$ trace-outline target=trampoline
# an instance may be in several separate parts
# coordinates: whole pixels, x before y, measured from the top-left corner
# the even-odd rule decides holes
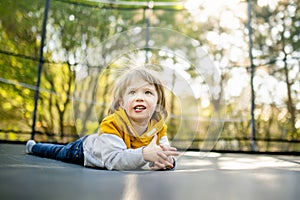
[[[199,152],[187,151],[178,158],[176,170],[172,171],[111,171],[88,168],[77,165],[44,158],[37,157],[25,154],[25,144],[0,144],[0,189],[0,199],[32,199],[43,199],[47,200],[56,199],[97,199],[114,200],[119,199],[123,200],[128,199],[133,200],[172,199],[176,200],[187,199],[245,199],[261,199],[268,200],[281,199],[298,200],[300,196],[299,186],[300,182],[300,157],[296,156],[280,155],[250,154],[210,153],[204,158],[199,159]]]

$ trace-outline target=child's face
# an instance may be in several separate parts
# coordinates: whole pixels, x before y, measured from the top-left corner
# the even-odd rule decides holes
[[[142,79],[133,79],[135,80],[131,80],[125,91],[122,99],[120,102],[121,107],[125,110],[130,119],[134,122],[139,123],[148,123],[154,112],[156,108],[158,100],[158,95],[154,85],[149,83]]]

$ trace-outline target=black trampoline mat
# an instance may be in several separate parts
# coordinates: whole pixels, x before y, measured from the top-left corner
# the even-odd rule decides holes
[[[88,168],[77,165],[44,158],[37,157],[25,154],[25,145],[17,144],[0,144],[0,200],[18,199],[57,200],[90,200],[94,199],[101,200],[116,200],[120,199],[137,200],[183,200],[200,199],[205,200],[218,199],[269,200],[281,199],[300,200],[300,156],[278,155],[248,154],[231,154],[209,153],[201,158],[199,152],[184,152],[178,158],[176,170],[172,171],[111,171]]]

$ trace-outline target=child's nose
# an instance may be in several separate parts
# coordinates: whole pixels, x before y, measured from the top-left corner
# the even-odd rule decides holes
[[[139,101],[144,101],[144,97],[140,94],[136,96],[136,101],[141,102]]]

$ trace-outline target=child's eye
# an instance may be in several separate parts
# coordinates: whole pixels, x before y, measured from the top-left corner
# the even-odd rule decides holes
[[[153,93],[150,91],[146,91],[145,94],[150,95]]]
[[[129,91],[129,94],[135,94],[135,92],[136,91],[133,90]]]

